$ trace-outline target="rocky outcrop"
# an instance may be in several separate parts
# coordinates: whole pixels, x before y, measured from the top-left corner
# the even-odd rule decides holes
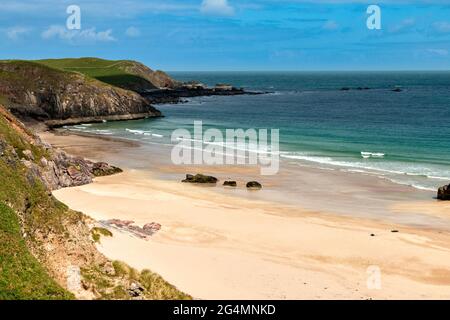
[[[237,186],[237,182],[235,181],[224,181],[223,185],[226,186],[232,187],[236,187]]]
[[[180,87],[173,89],[158,89],[141,92],[141,95],[148,99],[152,103],[156,104],[165,103],[177,103],[181,102],[183,98],[197,97],[202,96],[226,96],[249,95],[256,95],[265,94],[269,92],[259,92],[247,91],[243,89],[239,88],[224,89],[218,88],[210,88],[203,86],[194,87],[185,84]]]
[[[115,229],[132,234],[132,235],[144,240],[147,240],[156,233],[161,230],[161,224],[153,222],[145,224],[143,227],[136,226],[134,221],[115,219],[109,219],[111,220],[100,221],[99,223],[103,226],[107,228],[111,228]]]
[[[450,183],[449,185],[443,186],[438,189],[437,195],[437,199],[442,200],[450,200]]]
[[[122,170],[118,168],[102,162],[96,163],[90,161],[82,158],[69,155],[63,151],[59,150],[55,150],[47,147],[49,152],[49,159],[42,157],[38,163],[23,158],[22,161],[27,168],[46,185],[49,190],[54,190],[66,187],[80,186],[91,183],[94,177],[111,175],[117,173],[122,172]]]
[[[249,189],[257,190],[262,189],[262,185],[259,182],[255,181],[251,181],[247,183],[246,186]]]
[[[212,176],[209,176],[201,174],[196,174],[195,176],[190,174],[186,174],[186,179],[182,180],[182,182],[189,183],[208,184],[214,184],[218,182],[218,179]]]
[[[91,183],[94,177],[109,175],[122,172],[122,170],[103,162],[96,163],[79,157],[72,156],[43,142],[31,132],[27,130],[25,126],[0,105],[0,115],[14,131],[11,133],[19,137],[18,141],[23,140],[30,149],[21,148],[23,143],[17,146],[10,145],[0,135],[0,156],[4,156],[7,163],[17,166],[20,161],[28,170],[27,177],[31,181],[36,178],[40,180],[50,190],[54,190],[65,187],[78,186]]]
[[[115,87],[78,73],[58,70],[37,63],[24,61],[1,61],[0,66],[0,95],[9,101],[8,107],[14,114],[23,118],[28,117],[46,121],[52,126],[94,121],[135,119],[149,117],[161,116],[160,112],[150,105],[148,100],[134,92]]]

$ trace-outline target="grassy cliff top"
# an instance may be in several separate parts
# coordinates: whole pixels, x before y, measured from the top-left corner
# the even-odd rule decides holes
[[[168,76],[168,75],[161,71],[155,71],[138,62],[129,60],[108,60],[97,58],[88,57],[84,58],[76,58],[54,59],[36,60],[35,62],[42,64],[48,67],[66,71],[78,72],[106,83],[112,85],[126,89],[135,90],[135,91],[153,89],[163,87],[173,87],[177,83]]]

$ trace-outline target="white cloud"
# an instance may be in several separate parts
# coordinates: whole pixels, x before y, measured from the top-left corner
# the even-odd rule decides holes
[[[97,32],[95,28],[84,29],[80,30],[69,30],[63,26],[55,25],[51,26],[41,34],[42,38],[45,39],[59,38],[59,39],[71,42],[108,42],[117,40],[112,36],[112,29]]]
[[[428,52],[435,55],[442,56],[447,56],[449,53],[447,49],[427,49]]]
[[[332,20],[328,20],[323,26],[323,29],[328,30],[335,30],[339,28],[339,26],[336,22]]]
[[[389,31],[391,33],[398,33],[410,30],[411,28],[415,26],[416,22],[417,21],[413,18],[410,18],[402,20],[399,24],[398,24],[390,28]]]
[[[26,34],[30,32],[30,29],[25,27],[17,26],[15,27],[13,27],[6,29],[6,34],[9,39],[16,40],[22,35]]]
[[[131,38],[139,37],[141,34],[140,30],[137,28],[132,26],[128,28],[127,29],[125,33],[128,37],[133,37]]]
[[[433,28],[434,27],[436,31],[443,33],[449,33],[450,31],[450,23],[448,22],[443,21],[441,22],[437,22],[433,24]]]
[[[229,5],[227,0],[203,0],[200,9],[201,12],[205,14],[220,15],[224,15],[228,16],[234,14],[234,8],[230,5]]]

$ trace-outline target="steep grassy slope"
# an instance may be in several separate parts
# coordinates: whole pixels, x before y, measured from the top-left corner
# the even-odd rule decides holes
[[[106,83],[112,85],[125,89],[136,91],[142,91],[160,88],[173,88],[178,84],[165,73],[161,71],[155,71],[138,62],[126,60],[120,60],[116,61],[93,58],[80,58],[78,59],[57,59],[37,60],[37,62],[53,68],[57,68],[62,70],[78,72],[86,75]]]
[[[93,221],[81,213],[73,211],[53,197],[50,191],[43,182],[40,169],[45,170],[52,161],[57,152],[52,148],[45,146],[12,115],[0,105],[0,299],[72,299],[76,297],[91,299],[131,299],[137,297],[144,299],[189,299],[189,296],[181,292],[158,276],[148,271],[139,272],[119,262],[111,262],[98,252],[91,232]],[[67,269],[74,266],[80,268],[82,279],[82,287],[73,294],[67,291]]]
[[[36,226],[45,226],[49,228],[58,227],[58,221],[67,210],[65,206],[58,202],[50,196],[41,183],[33,178],[19,160],[20,156],[25,149],[31,150],[36,157],[44,156],[45,152],[30,144],[26,131],[21,135],[15,130],[13,122],[11,123],[0,114],[0,261],[0,299],[69,299],[75,297],[55,282],[46,270],[30,252],[22,236],[22,232],[27,232],[21,228],[17,212],[23,212],[29,234],[33,235],[32,230],[36,230]]]
[[[65,290],[56,283],[38,261],[29,251],[21,234],[20,226],[17,215],[11,208],[0,202],[0,300],[9,299],[17,300],[32,299],[74,299],[73,295]],[[4,174],[3,170],[0,169],[2,179]]]
[[[0,95],[13,113],[22,117],[29,117],[45,121],[52,120],[52,125],[109,120],[116,120],[135,119],[161,115],[159,111],[152,107],[147,100],[135,92],[115,87],[80,73],[65,71],[61,69],[49,67],[41,63],[13,60],[15,61],[0,61]]]

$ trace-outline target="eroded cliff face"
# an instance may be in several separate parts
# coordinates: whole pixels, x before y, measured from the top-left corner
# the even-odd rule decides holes
[[[161,116],[160,112],[150,105],[149,101],[134,92],[111,86],[78,73],[62,71],[31,62],[21,61],[1,61],[0,66],[0,94],[8,103],[9,110],[20,117],[27,117],[48,122],[50,126],[107,120],[125,120]]]
[[[23,140],[22,144],[14,148],[0,134],[0,152],[1,156],[9,155],[8,162],[10,163],[19,162],[27,168],[30,180],[37,179],[41,181],[48,190],[56,190],[61,188],[79,186],[91,183],[94,177],[110,175],[123,171],[118,168],[102,162],[95,162],[79,157],[72,156],[41,141],[39,137],[27,130],[24,125],[20,122],[2,106],[0,104],[0,116],[11,128],[10,135],[14,134],[18,137]]]
[[[181,83],[173,79],[166,73],[162,71],[158,70],[153,70],[141,63],[134,61],[125,61],[117,66],[119,68],[128,73],[141,77],[147,81],[147,84],[140,84],[138,83],[134,86],[129,86],[129,89],[140,92],[144,92],[148,90],[155,89],[159,89],[166,88],[173,89],[181,86]]]
[[[119,169],[104,163],[95,163],[78,157],[74,157],[43,142],[0,104],[0,271],[0,299],[178,299],[191,298],[166,282],[159,276],[148,271],[139,272],[122,263],[109,260],[97,250],[95,242],[100,240],[99,231],[104,236],[115,236],[111,232],[103,228],[95,221],[79,212],[71,210],[53,197],[51,191],[58,188],[79,185],[91,182],[93,177],[118,173]]]

